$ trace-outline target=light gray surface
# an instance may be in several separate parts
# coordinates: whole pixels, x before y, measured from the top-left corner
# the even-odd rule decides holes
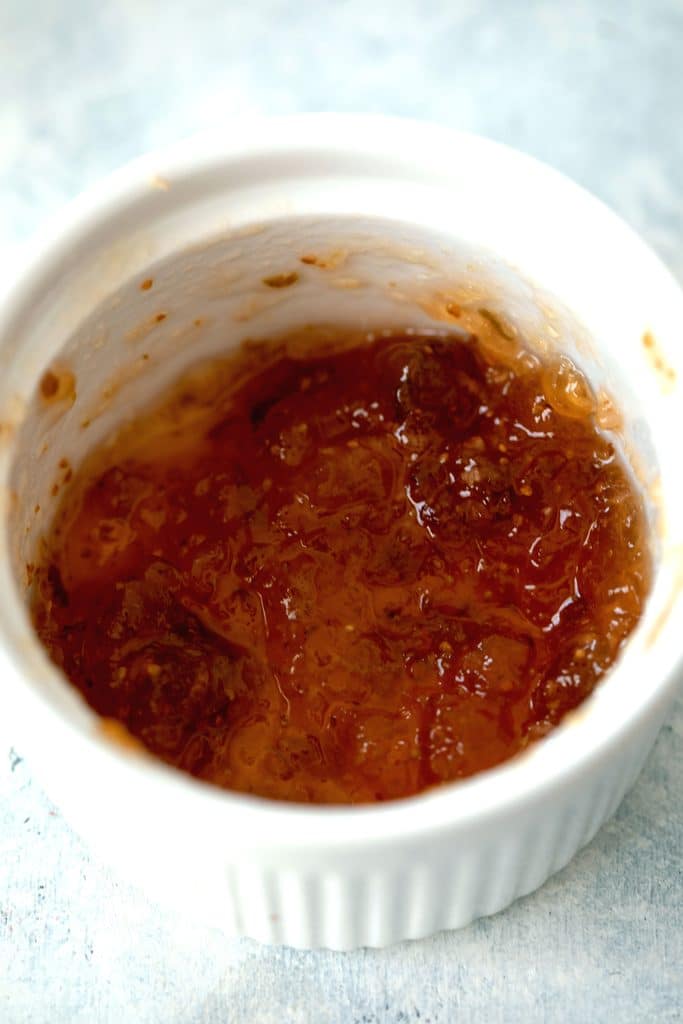
[[[606,200],[644,235],[683,282],[683,4],[681,0],[585,2],[347,0],[343,3],[226,2],[203,0],[182,6],[126,0],[108,6],[56,0],[0,0],[0,266],[12,266],[12,249],[67,198],[137,152],[200,128],[216,127],[230,114],[319,110],[372,110],[429,118],[507,141],[559,167]],[[0,749],[0,1022],[83,1022],[305,1022],[349,1024],[522,1021],[671,1021],[683,1019],[683,703],[680,699],[638,783],[616,816],[567,870],[507,912],[458,932],[384,951],[304,954],[230,940],[153,907],[93,860],[40,790],[20,752]]]

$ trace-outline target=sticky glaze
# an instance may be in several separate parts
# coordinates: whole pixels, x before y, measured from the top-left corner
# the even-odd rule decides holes
[[[271,345],[246,347],[238,356],[190,375],[156,408],[75,472],[37,574],[34,622],[51,655],[99,714],[124,724],[149,750],[169,763],[221,786],[278,799],[324,802],[365,802],[406,796],[500,763],[542,736],[591,693],[638,620],[650,580],[643,507],[611,443],[595,428],[597,402],[585,380],[566,357],[542,366],[482,310],[477,334],[378,333],[362,337],[330,333],[326,347],[305,334]]]

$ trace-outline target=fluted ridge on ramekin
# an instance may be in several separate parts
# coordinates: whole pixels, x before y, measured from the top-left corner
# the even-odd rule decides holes
[[[303,948],[353,949],[362,946],[383,946],[408,939],[417,939],[441,930],[461,927],[480,917],[496,913],[517,899],[537,889],[547,878],[565,866],[579,849],[588,843],[614,811],[637,778],[650,745],[649,741],[630,749],[606,771],[571,787],[546,810],[542,820],[531,814],[521,826],[495,836],[483,849],[477,843],[462,851],[456,837],[440,836],[427,860],[412,862],[400,857],[391,865],[344,869],[344,864],[303,870],[294,866],[279,868],[242,863],[228,868],[228,885],[234,910],[228,929],[264,942]]]

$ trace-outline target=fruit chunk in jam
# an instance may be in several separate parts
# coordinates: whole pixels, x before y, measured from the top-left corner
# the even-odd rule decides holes
[[[244,349],[235,357],[188,376],[165,401],[84,463],[61,504],[38,575],[33,610],[37,630],[54,660],[99,714],[119,721],[150,751],[173,765],[226,788],[285,800],[359,803],[404,796],[496,765],[547,732],[595,688],[639,618],[650,578],[643,507],[611,442],[597,431],[593,393],[567,359],[545,367],[522,349],[506,357],[483,341],[497,327],[482,314],[477,333],[380,332],[316,347],[302,337]]]

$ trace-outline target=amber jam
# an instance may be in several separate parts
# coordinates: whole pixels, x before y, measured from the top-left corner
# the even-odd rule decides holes
[[[74,476],[46,544],[32,608],[37,629],[52,657],[98,713],[119,722],[150,751],[170,764],[226,788],[284,800],[349,803],[393,799],[497,765],[546,733],[593,691],[639,618],[650,578],[643,507],[613,446],[596,426],[597,402],[585,381],[566,358],[543,364],[518,346],[482,344],[502,329],[486,310],[478,319],[481,333],[376,332],[362,337],[322,331],[243,348],[236,356],[191,373],[154,409],[89,458]]]

